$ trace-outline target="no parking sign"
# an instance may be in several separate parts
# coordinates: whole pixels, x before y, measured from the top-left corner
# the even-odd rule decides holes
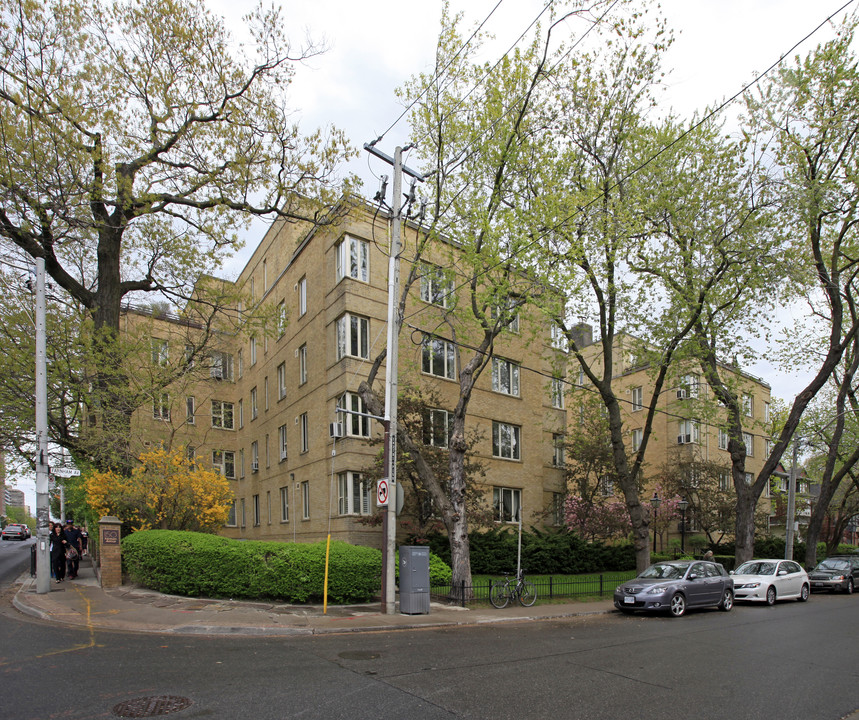
[[[387,506],[389,501],[389,484],[387,478],[381,478],[377,484],[377,506]]]

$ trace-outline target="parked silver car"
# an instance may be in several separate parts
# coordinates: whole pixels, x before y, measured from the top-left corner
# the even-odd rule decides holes
[[[705,561],[690,561],[656,562],[637,577],[617,587],[614,593],[614,603],[617,609],[623,612],[644,611],[667,612],[676,617],[683,616],[688,608],[714,606],[725,611],[731,610],[734,600],[734,582],[721,564]]]
[[[762,559],[745,562],[731,573],[734,583],[734,597],[737,602],[743,601],[764,602],[768,605],[774,605],[777,600],[794,598],[803,602],[809,599],[810,587],[809,577],[799,564],[791,560],[775,559]]]

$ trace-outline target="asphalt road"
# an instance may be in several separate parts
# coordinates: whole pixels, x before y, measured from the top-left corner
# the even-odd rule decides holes
[[[116,704],[135,698],[173,696],[188,699],[190,706],[165,717],[185,718],[313,719],[448,718],[574,718],[623,720],[672,717],[703,719],[724,717],[839,720],[859,711],[859,596],[815,595],[808,604],[789,602],[772,607],[740,606],[728,614],[713,610],[691,612],[684,618],[624,616],[619,613],[550,621],[407,631],[279,638],[177,637],[72,630],[23,618],[10,605],[11,590],[6,586],[0,609],[0,719],[29,720],[113,718]]]

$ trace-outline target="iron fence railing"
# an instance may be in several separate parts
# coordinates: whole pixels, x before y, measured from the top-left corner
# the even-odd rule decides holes
[[[538,601],[557,598],[592,597],[602,597],[611,596],[616,586],[636,576],[635,570],[622,572],[603,573],[579,577],[559,577],[538,578],[525,576],[536,585]],[[495,579],[477,580],[472,585],[468,585],[463,581],[457,584],[445,585],[432,585],[430,589],[431,599],[441,602],[455,603],[464,607],[469,604],[488,602],[490,588]]]

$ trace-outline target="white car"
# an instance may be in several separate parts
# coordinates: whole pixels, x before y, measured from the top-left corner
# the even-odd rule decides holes
[[[791,560],[775,559],[762,559],[745,562],[732,572],[734,583],[734,597],[736,601],[764,602],[771,606],[778,600],[794,598],[802,602],[808,601],[810,591],[810,583],[808,575],[799,564]]]

